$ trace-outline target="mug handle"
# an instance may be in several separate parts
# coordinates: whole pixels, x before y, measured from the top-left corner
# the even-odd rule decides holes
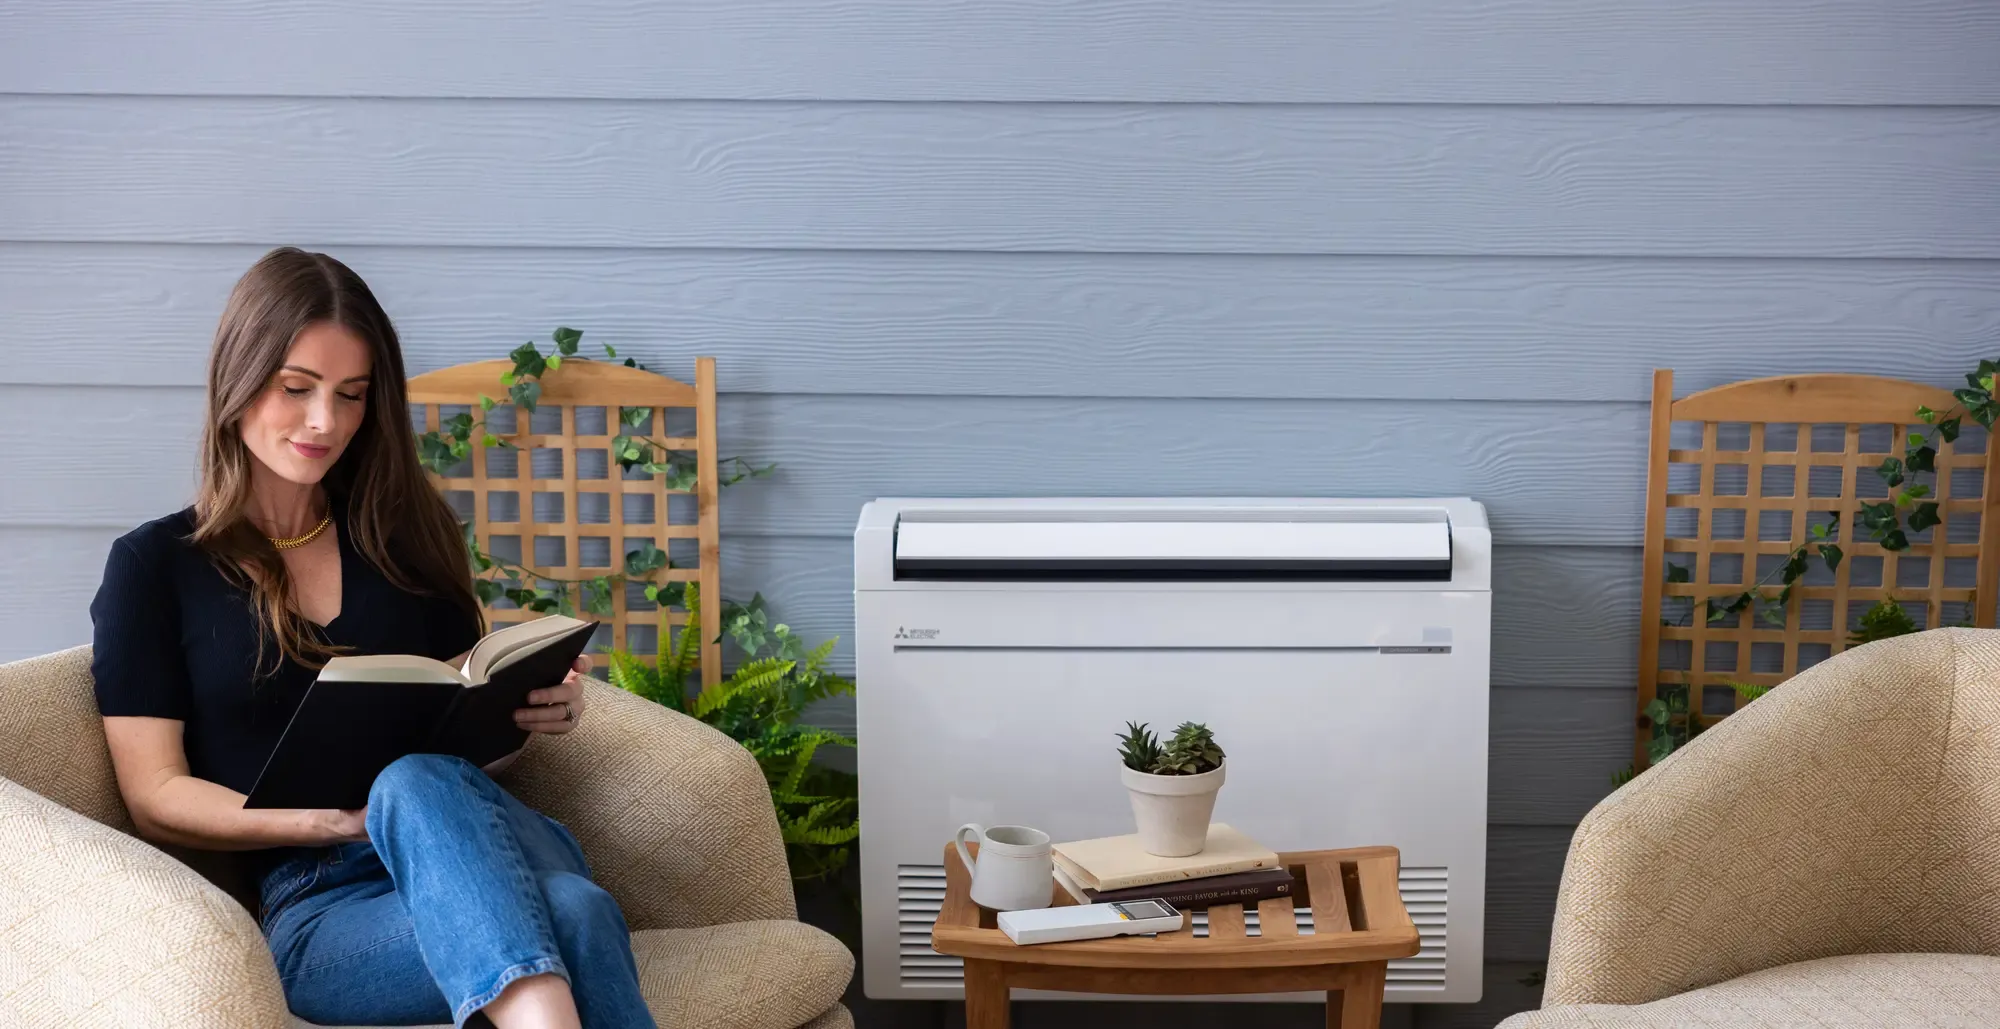
[[[983,844],[985,830],[983,826],[977,823],[967,823],[955,833],[954,842],[969,877],[973,875],[976,861],[965,845],[965,836],[968,830],[978,835]]]

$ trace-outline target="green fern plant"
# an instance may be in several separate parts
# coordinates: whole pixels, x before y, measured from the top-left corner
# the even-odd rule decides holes
[[[1851,647],[1918,631],[1916,623],[1902,605],[1885,597],[1864,612],[1856,630],[1849,635],[1847,644]]]
[[[770,625],[761,594],[746,605],[724,604],[724,630],[748,655],[726,680],[706,691],[691,688],[693,657],[699,644],[701,601],[698,586],[690,582],[680,596],[688,617],[677,633],[669,630],[663,603],[660,638],[666,646],[653,664],[624,650],[611,653],[611,684],[700,720],[740,742],[755,757],[767,781],[793,877],[800,881],[826,878],[846,866],[859,833],[857,780],[854,775],[812,763],[821,746],[854,747],[855,741],[841,733],[797,721],[809,705],[829,697],[854,693],[854,681],[828,671],[825,665],[837,640],[829,639],[810,649],[785,624]]]

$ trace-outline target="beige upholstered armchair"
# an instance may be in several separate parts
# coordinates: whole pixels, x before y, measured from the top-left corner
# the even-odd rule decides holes
[[[1596,806],[1575,833],[1559,893],[1542,1010],[1513,1017],[1504,1029],[1684,1026],[1988,1026],[2000,1024],[2000,789],[2000,630],[1944,629],[1863,645],[1810,669],[1730,717]]]
[[[253,916],[256,895],[231,855],[182,853],[201,873],[135,836],[115,783],[89,676],[89,648],[0,665],[0,1026],[78,1029],[287,1029],[305,1024],[288,1015],[272,958]],[[617,898],[630,925],[641,984],[661,1026],[742,1029],[847,1029],[853,1020],[838,1002],[853,973],[853,956],[832,936],[798,922],[778,830],[763,778],[749,753],[705,725],[601,683],[591,682],[591,716],[564,738],[538,738],[501,779],[517,796],[566,824],[581,843],[599,882]]]

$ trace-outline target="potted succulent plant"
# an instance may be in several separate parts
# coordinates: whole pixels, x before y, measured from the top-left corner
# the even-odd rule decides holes
[[[1129,793],[1142,849],[1157,856],[1183,857],[1203,851],[1217,794],[1225,779],[1224,754],[1206,725],[1185,721],[1163,744],[1145,724],[1128,722],[1128,729],[1121,737],[1121,778]]]

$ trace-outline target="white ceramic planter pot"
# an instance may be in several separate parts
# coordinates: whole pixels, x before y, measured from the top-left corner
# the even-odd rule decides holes
[[[1225,781],[1226,761],[1212,771],[1195,775],[1157,775],[1139,772],[1121,765],[1121,778],[1128,791],[1142,848],[1154,856],[1183,857],[1200,853],[1204,848],[1217,793]]]

